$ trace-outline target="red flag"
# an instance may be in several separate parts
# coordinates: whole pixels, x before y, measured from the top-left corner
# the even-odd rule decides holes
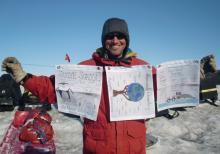
[[[66,54],[65,59],[66,60],[70,63],[70,58],[68,54]]]

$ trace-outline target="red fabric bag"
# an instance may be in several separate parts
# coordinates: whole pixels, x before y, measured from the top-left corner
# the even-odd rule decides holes
[[[51,125],[52,118],[51,117],[48,113],[40,113],[38,114],[33,114],[34,116],[34,118],[30,119],[27,120],[25,125],[21,128],[21,132],[20,133],[19,138],[21,141],[30,142],[34,144],[40,144],[38,143],[45,144],[50,140],[53,138],[54,131]]]

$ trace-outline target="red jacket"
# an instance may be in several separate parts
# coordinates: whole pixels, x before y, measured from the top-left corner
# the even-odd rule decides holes
[[[97,154],[146,154],[146,135],[145,120],[132,120],[118,121],[110,122],[109,113],[109,103],[107,87],[106,74],[104,70],[103,74],[102,91],[100,103],[97,120],[93,121],[85,118],[84,122],[83,135],[83,153],[86,154],[96,153]],[[42,76],[33,76],[25,82],[24,86],[29,90],[35,95],[39,97],[41,101],[54,102],[56,101],[54,86],[54,76],[50,77],[50,78]],[[116,62],[102,58],[97,53],[93,53],[93,58],[79,63],[83,65],[116,66],[128,66],[148,64],[148,63],[135,57],[131,57],[129,64],[122,62]],[[153,67],[153,74],[157,73]]]

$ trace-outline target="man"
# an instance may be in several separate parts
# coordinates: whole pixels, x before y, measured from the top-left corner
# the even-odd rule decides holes
[[[97,120],[93,121],[85,118],[84,120],[83,135],[83,154],[145,154],[146,152],[146,137],[145,119],[136,120],[114,121],[110,121],[109,114],[109,104],[107,87],[106,74],[104,70],[103,75],[102,90],[100,103]],[[84,65],[111,66],[122,66],[127,67],[135,65],[143,65],[148,63],[140,59],[136,58],[136,54],[129,49],[129,41],[130,41],[127,23],[125,20],[117,18],[111,18],[105,21],[103,28],[101,40],[102,42],[102,47],[97,49],[93,54],[91,59],[84,61],[79,64]],[[49,77],[32,75],[25,72],[16,58],[10,57],[4,60],[2,65],[2,69],[12,73],[16,81],[21,84],[35,95],[39,97],[40,101],[45,102],[56,102],[56,98],[54,86],[54,76]],[[152,73],[155,74],[155,68]]]

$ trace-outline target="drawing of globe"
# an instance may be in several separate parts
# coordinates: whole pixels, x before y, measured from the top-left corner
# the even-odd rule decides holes
[[[138,83],[133,83],[129,85],[128,84],[127,90],[127,94],[129,98],[130,101],[134,101],[135,102],[139,101],[143,98],[144,94],[144,89],[142,85]]]

